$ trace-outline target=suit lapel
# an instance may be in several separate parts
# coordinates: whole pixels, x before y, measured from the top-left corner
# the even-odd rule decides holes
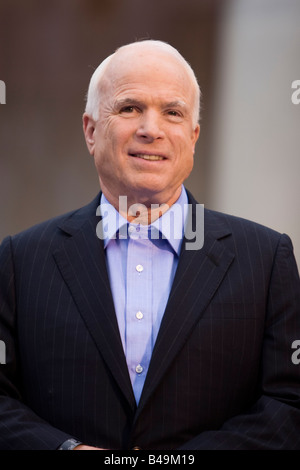
[[[111,372],[120,389],[127,399],[132,409],[136,406],[120,336],[107,272],[103,243],[96,235],[96,227],[100,220],[96,215],[96,209],[100,199],[98,195],[92,203],[79,211],[72,217],[63,223],[60,227],[67,236],[60,248],[53,254],[62,276],[67,284],[79,311],[99,351]]]
[[[138,415],[180,350],[191,332],[195,324],[199,321],[205,310],[222,281],[229,267],[233,260],[234,256],[222,243],[221,239],[231,234],[227,227],[211,224],[211,218],[208,213],[205,218],[206,234],[203,248],[199,250],[186,250],[186,240],[184,240],[178,266],[168,302],[161,325],[153,353],[138,409]],[[193,199],[193,209],[192,217],[195,213],[195,203]]]

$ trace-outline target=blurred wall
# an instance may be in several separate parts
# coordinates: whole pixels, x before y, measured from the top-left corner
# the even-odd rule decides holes
[[[6,83],[6,104],[0,106],[0,238],[17,232],[48,218],[78,207],[90,201],[99,192],[99,184],[92,158],[87,151],[82,130],[82,114],[84,110],[86,93],[90,77],[99,63],[119,46],[143,38],[159,39],[169,42],[177,48],[193,66],[200,82],[206,102],[205,123],[209,121],[209,104],[214,63],[216,32],[221,4],[219,0],[164,0],[50,0],[0,0],[0,79]],[[202,186],[201,156],[196,160],[194,184],[200,197]],[[204,130],[198,149],[198,155],[208,154],[208,135]]]
[[[294,80],[300,79],[300,2],[296,0],[234,0],[228,5],[219,32],[220,39],[214,85],[213,122],[210,123],[215,137],[212,143],[209,166],[207,176],[209,183],[206,189],[207,199],[211,208],[252,219],[279,231],[288,233],[292,239],[298,264],[300,267],[300,208],[300,105],[293,104],[291,98],[293,90],[290,86]]]
[[[291,103],[291,81],[300,78],[299,63],[298,0],[184,0],[102,0],[0,0],[0,79],[6,83],[6,104],[0,106],[0,239],[48,218],[78,207],[88,202],[100,189],[92,158],[86,148],[82,131],[81,117],[84,109],[86,89],[92,72],[103,59],[121,45],[143,38],[161,39],[174,45],[193,66],[203,92],[201,133],[196,152],[194,171],[187,181],[187,186],[199,200],[209,207],[250,218],[291,234],[300,263],[299,233],[300,227],[298,212],[299,192],[297,178],[299,174],[299,136],[296,128],[299,124],[300,108]]]

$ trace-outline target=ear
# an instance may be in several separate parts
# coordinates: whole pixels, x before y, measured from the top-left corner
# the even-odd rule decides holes
[[[193,148],[195,151],[195,146],[200,134],[200,126],[198,123],[195,128],[194,127],[192,137]]]
[[[92,117],[86,113],[84,113],[82,118],[83,122],[83,129],[87,146],[90,153],[92,155],[94,154],[95,142],[95,129],[96,123]]]

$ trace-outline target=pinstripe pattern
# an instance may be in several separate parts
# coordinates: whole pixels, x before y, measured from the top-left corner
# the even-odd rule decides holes
[[[300,297],[299,276],[288,237],[248,221],[209,211],[205,213],[205,244],[201,251],[184,250],[184,243],[172,289],[155,346],[140,403],[136,407],[116,320],[102,243],[96,236],[98,196],[92,203],[83,209],[49,221],[11,238],[5,239],[0,250],[0,339],[5,341],[7,348],[7,364],[0,366],[0,449],[55,449],[67,438],[74,437],[88,444],[115,449],[127,449],[136,445],[146,449],[300,449],[300,367],[291,362],[291,343],[300,337]]]

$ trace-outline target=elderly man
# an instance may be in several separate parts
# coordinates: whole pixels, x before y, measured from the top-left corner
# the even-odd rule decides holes
[[[203,218],[197,216],[199,206],[182,184],[192,170],[195,145],[199,135],[199,88],[191,67],[173,47],[158,41],[142,41],[122,47],[101,64],[91,79],[83,125],[88,150],[94,158],[102,192],[86,207],[41,224],[2,242],[0,253],[0,297],[1,339],[6,344],[6,363],[0,368],[0,449],[300,449],[300,365],[292,360],[293,346],[300,337],[300,282],[290,239],[272,230],[245,220],[207,210]],[[189,246],[186,228],[190,220],[196,237],[204,231],[204,242]]]

